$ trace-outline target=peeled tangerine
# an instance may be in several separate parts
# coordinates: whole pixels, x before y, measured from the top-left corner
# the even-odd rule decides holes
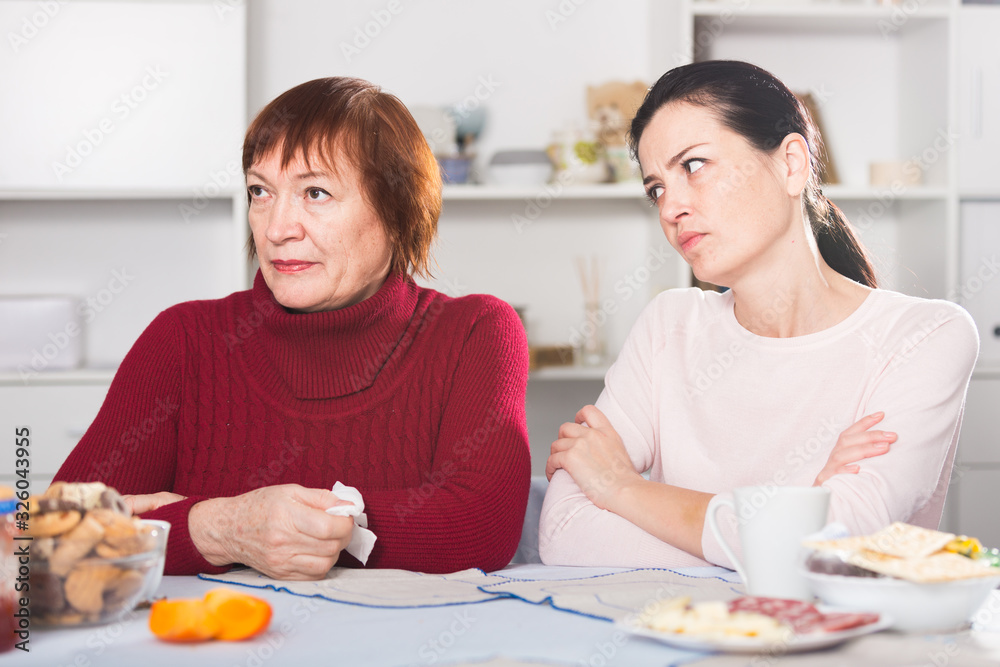
[[[242,640],[253,636],[265,629],[270,622],[272,610],[268,602],[261,599],[223,588],[217,588],[206,593],[204,601],[207,608],[219,621],[221,626],[216,638],[223,640]]]
[[[149,623],[151,631],[162,640],[178,642],[192,642],[212,639],[231,640],[241,640],[254,636],[268,627],[272,613],[270,605],[264,600],[224,588],[208,591],[203,599],[189,599],[159,600],[152,605]]]

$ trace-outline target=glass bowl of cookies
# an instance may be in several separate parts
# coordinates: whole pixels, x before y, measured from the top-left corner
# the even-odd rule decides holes
[[[143,601],[152,597],[162,579],[169,525],[162,521],[143,520],[133,516],[118,492],[100,483],[74,484],[55,482],[44,495],[29,498],[29,518],[23,534],[31,537],[31,614],[38,623],[49,625],[97,625],[119,620]]]
[[[850,609],[878,612],[893,619],[892,628],[904,632],[952,632],[966,627],[974,620],[991,593],[1000,583],[1000,556],[995,549],[984,549],[977,539],[900,523],[895,523],[875,534],[820,541],[808,541],[803,544],[812,550],[805,563],[804,577],[808,580],[812,592],[824,603]]]

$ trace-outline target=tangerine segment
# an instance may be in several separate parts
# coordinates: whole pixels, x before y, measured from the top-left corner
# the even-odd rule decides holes
[[[152,604],[149,622],[150,630],[160,639],[176,642],[193,642],[207,640],[217,636],[220,630],[220,623],[214,614],[210,613],[203,600],[197,599],[165,599],[156,601]]]
[[[216,588],[207,592],[204,599],[205,605],[211,614],[218,620],[220,627],[215,637],[222,640],[241,640],[249,638],[265,630],[271,621],[272,611],[270,604],[264,600],[225,588]]]

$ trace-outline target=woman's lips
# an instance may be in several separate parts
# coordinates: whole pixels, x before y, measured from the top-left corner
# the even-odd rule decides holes
[[[288,274],[297,273],[308,269],[316,264],[315,262],[309,262],[301,260],[291,259],[293,260],[272,260],[272,264],[277,272]]]
[[[678,240],[682,252],[686,253],[691,249],[695,247],[706,234],[695,232],[685,232],[679,235]]]

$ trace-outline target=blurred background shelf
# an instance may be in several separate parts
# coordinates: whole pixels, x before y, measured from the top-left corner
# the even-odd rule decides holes
[[[532,371],[528,379],[540,381],[593,380],[603,381],[610,365],[588,367],[580,366],[552,367],[545,367]]]
[[[878,200],[899,201],[910,200],[916,201],[927,200],[938,200],[945,201],[950,195],[949,189],[942,187],[910,186],[911,187],[893,189],[889,187],[835,185],[823,185],[823,192],[830,199],[834,201],[861,201]]]
[[[196,200],[228,200],[236,197],[245,198],[242,188],[242,176],[240,176],[240,189],[222,191],[217,188],[208,193],[202,190],[177,188],[163,189],[142,188],[136,189],[95,189],[77,190],[73,189],[45,190],[14,190],[0,189],[0,201],[86,200],[102,201],[107,200],[175,200],[192,202]]]
[[[104,368],[96,369],[82,368],[73,370],[59,371],[45,371],[32,374],[24,374],[8,371],[0,372],[0,387],[16,387],[20,386],[31,387],[81,385],[110,385],[117,368]]]
[[[499,201],[540,199],[548,204],[560,200],[612,200],[635,201],[648,205],[641,183],[636,182],[587,185],[583,186],[561,186],[551,183],[535,186],[445,185],[442,196],[444,201]],[[881,199],[898,200],[945,200],[949,195],[949,190],[943,187],[911,186],[894,190],[888,187],[860,186],[834,184],[824,186],[823,191],[830,199],[860,201]],[[1000,191],[987,196],[1000,196]]]
[[[630,182],[586,185],[569,185],[565,186],[555,183],[533,186],[460,185],[444,185],[442,197],[446,201],[514,200],[531,199],[560,200],[558,199],[575,200],[602,199],[617,200],[635,200],[646,202],[642,184],[638,182]]]
[[[692,15],[697,19],[717,19],[740,29],[775,30],[815,30],[829,32],[893,32],[909,21],[948,19],[952,9],[944,2],[923,2],[906,6],[877,6],[855,2],[836,2],[832,0],[827,2],[796,3],[792,2],[692,2]]]

